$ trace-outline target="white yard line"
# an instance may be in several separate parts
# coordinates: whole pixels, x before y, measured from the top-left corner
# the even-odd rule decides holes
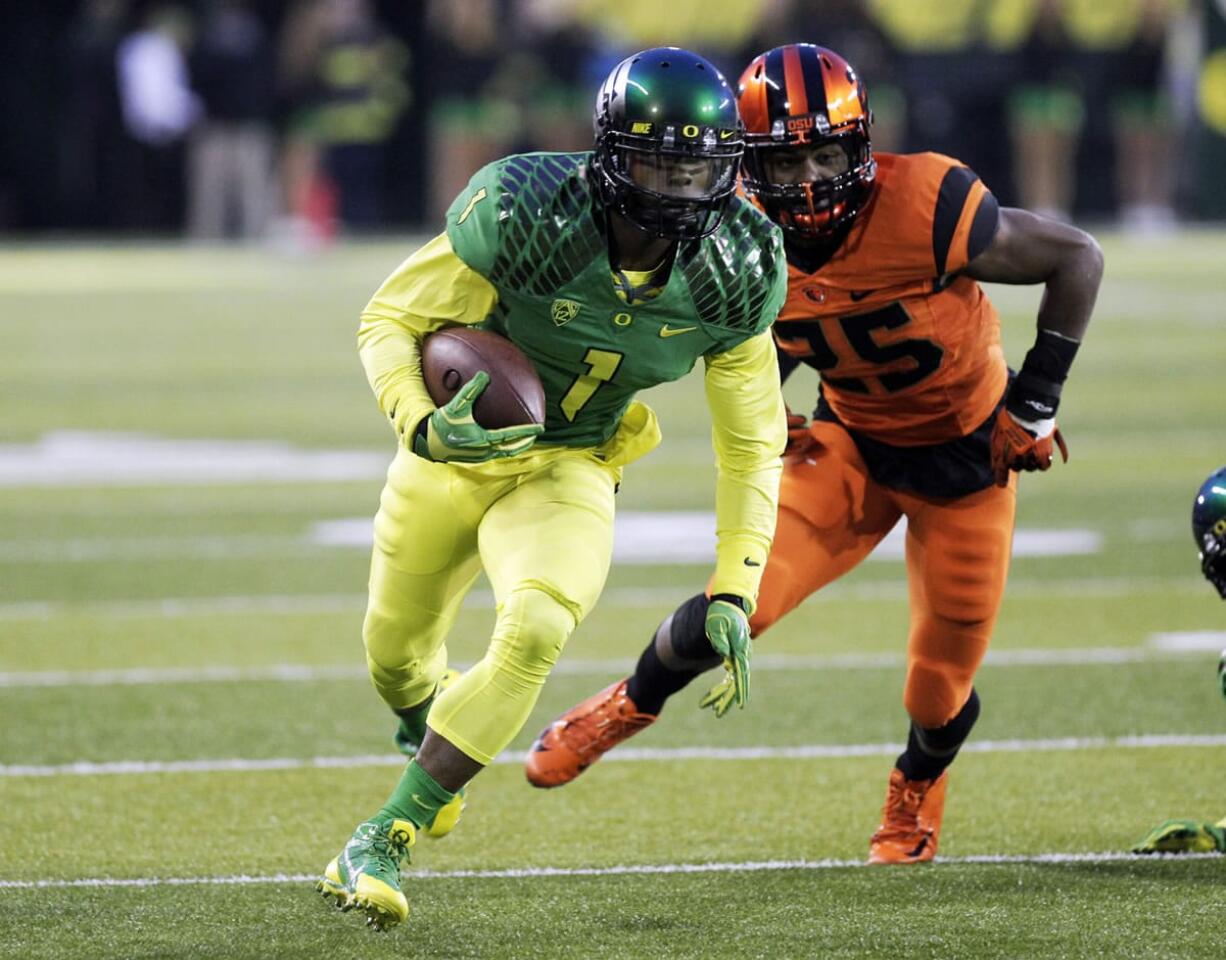
[[[107,669],[72,671],[24,671],[0,672],[0,689],[81,686],[98,687],[231,682],[310,682],[334,680],[365,680],[369,674],[361,664],[327,665],[271,664],[251,667],[217,666]],[[1115,665],[1142,662],[1160,662],[1188,659],[1203,648],[1157,646],[1153,649],[1134,647],[999,650],[988,652],[985,663],[995,667],[1070,665]],[[903,653],[809,655],[801,654],[757,654],[752,662],[755,670],[760,672],[895,669],[906,665]],[[634,668],[634,658],[562,659],[552,671],[554,675],[595,676],[625,674]],[[453,666],[465,671],[471,664],[456,661]]]
[[[295,556],[340,548],[369,552],[373,542],[373,520],[366,517],[315,522],[305,534],[238,534],[178,536],[140,536],[23,540],[0,540],[0,563],[85,563],[171,559],[221,559],[270,556]],[[620,511],[615,520],[613,563],[617,565],[704,564],[713,557],[715,545],[715,515],[700,511]],[[1013,542],[1013,557],[1093,555],[1101,551],[1101,533],[1088,529],[1017,529]],[[906,526],[904,519],[869,556],[870,561],[902,561]]]
[[[565,877],[598,877],[640,875],[664,875],[857,869],[870,866],[864,860],[813,859],[731,862],[636,864],[601,867],[533,867],[447,871],[413,870],[412,880],[541,879]],[[202,877],[89,878],[68,880],[0,880],[0,889],[136,888],[182,886],[245,886],[316,882],[319,874],[280,874]],[[1110,851],[1103,852],[1002,855],[939,856],[935,865],[1090,864],[1128,861],[1151,862],[1177,859],[1181,862],[1218,858],[1219,854],[1141,855]]]
[[[1183,651],[1196,652],[1226,649],[1226,631],[1178,631],[1155,633],[1149,639],[1149,645],[1154,649],[1168,651]]]
[[[0,621],[45,621],[63,617],[98,619],[152,619],[214,616],[356,614],[365,609],[366,594],[284,594],[177,597],[80,602],[49,600],[0,603]],[[1015,578],[1009,581],[1005,597],[1051,599],[1063,597],[1132,597],[1147,593],[1202,596],[1208,585],[1198,576],[1168,577],[1123,577],[1064,579]],[[600,608],[619,606],[638,609],[675,606],[701,587],[700,576],[688,585],[649,587],[610,587],[602,593]],[[907,600],[907,583],[900,579],[831,584],[810,602],[819,603],[823,600]],[[487,610],[494,608],[494,598],[488,590],[474,590],[465,600],[465,608]]]
[[[300,769],[366,768],[404,765],[404,757],[394,754],[337,757],[147,761],[77,762],[58,765],[0,765],[0,778],[37,777],[252,772]],[[735,761],[841,759],[845,758],[896,755],[902,747],[897,743],[871,743],[867,744],[724,748],[720,747],[624,748],[608,753],[602,762],[673,762],[686,760]],[[1198,748],[1226,746],[1226,734],[1202,735],[1169,734],[1119,737],[1081,737],[971,741],[962,748],[962,753],[1070,752],[1109,749]],[[523,762],[523,751],[506,751],[494,760],[495,765],[517,765]]]

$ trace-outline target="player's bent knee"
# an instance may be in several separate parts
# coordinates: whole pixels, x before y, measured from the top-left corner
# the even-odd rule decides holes
[[[544,584],[520,587],[512,592],[501,606],[491,645],[491,651],[502,670],[529,684],[542,684],[559,657],[562,649],[579,621],[576,606]]]
[[[956,717],[970,695],[973,685],[973,677],[964,677],[959,672],[914,663],[908,674],[903,697],[904,706],[911,720],[922,728],[931,729],[942,727]]]

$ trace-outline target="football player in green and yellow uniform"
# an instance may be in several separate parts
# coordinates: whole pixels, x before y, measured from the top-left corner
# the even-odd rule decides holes
[[[1192,530],[1198,549],[1202,573],[1226,601],[1226,465],[1208,477],[1199,489],[1193,504]],[[1217,823],[1192,819],[1168,819],[1154,827],[1131,848],[1134,853],[1160,853],[1213,852],[1226,853],[1226,816]],[[1219,659],[1217,671],[1219,689],[1226,698],[1226,649]]]
[[[716,492],[717,549],[707,636],[725,658],[724,696],[745,697],[748,624],[773,533],[786,424],[770,327],[786,293],[786,265],[778,228],[734,192],[744,136],[733,91],[711,63],[683,49],[657,48],[629,57],[612,71],[597,95],[593,153],[512,155],[479,171],[447,212],[446,230],[411,256],[378,290],[362,314],[358,348],[372,388],[400,441],[377,512],[364,637],[370,674],[381,697],[402,718],[396,741],[412,758],[387,803],[363,823],[326,870],[318,889],[344,908],[361,908],[377,929],[403,921],[409,910],[398,880],[418,831],[441,835],[455,825],[468,781],[503,750],[522,727],[567,638],[597,602],[610,564],[615,493],[623,467],[651,450],[661,439],[653,411],[633,398],[639,390],[682,377],[702,358],[718,469]],[[545,388],[546,423],[486,431],[472,419],[472,405],[488,380],[480,373],[440,409],[430,400],[421,371],[421,341],[432,331],[455,324],[480,325],[509,338],[530,358]],[[483,568],[496,595],[496,624],[484,659],[446,684],[446,637],[464,596]]]

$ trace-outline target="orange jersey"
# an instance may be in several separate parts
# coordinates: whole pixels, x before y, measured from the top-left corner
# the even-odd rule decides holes
[[[969,169],[948,157],[933,153],[903,154],[878,154],[878,171],[871,198],[832,258],[812,274],[789,262],[788,296],[773,329],[779,349],[819,370],[827,404],[848,428],[897,447],[943,443],[970,434],[988,418],[1005,390],[1008,373],[1001,346],[998,314],[975,280],[956,274],[992,241],[999,217],[994,197]]]

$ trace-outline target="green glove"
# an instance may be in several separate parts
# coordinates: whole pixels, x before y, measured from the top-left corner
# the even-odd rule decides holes
[[[1168,819],[1152,829],[1130,849],[1134,853],[1226,852],[1226,819],[1217,824],[1189,819]]]
[[[726,674],[723,680],[710,689],[700,703],[700,708],[712,707],[717,717],[722,717],[733,704],[742,709],[749,698],[751,642],[747,615],[732,596],[725,600],[719,594],[710,601],[705,620],[706,637],[716,652],[722,657]]]
[[[417,455],[431,461],[473,463],[517,455],[529,449],[545,428],[539,424],[526,424],[497,429],[487,429],[476,423],[472,414],[474,403],[490,382],[486,371],[479,371],[442,407],[438,408],[417,427],[412,448]]]

